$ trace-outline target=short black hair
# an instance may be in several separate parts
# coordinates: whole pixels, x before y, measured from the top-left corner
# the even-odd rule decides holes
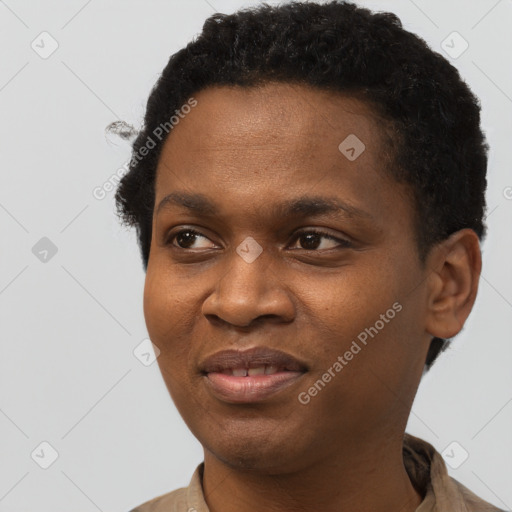
[[[409,185],[415,207],[415,231],[419,257],[422,263],[432,246],[460,229],[471,227],[482,241],[486,230],[484,220],[487,159],[488,146],[480,126],[480,104],[458,72],[444,57],[430,49],[423,39],[403,29],[400,19],[394,13],[374,12],[345,1],[322,3],[296,1],[277,6],[263,4],[228,15],[217,13],[206,19],[201,33],[184,48],[172,55],[153,88],[148,99],[143,126],[132,145],[132,155],[127,172],[120,181],[115,197],[118,214],[123,224],[136,228],[144,269],[147,270],[151,240],[157,163],[166,137],[154,137],[159,126],[169,126],[169,120],[193,94],[210,86],[231,86],[252,87],[269,82],[285,82],[344,93],[367,102],[389,124],[388,137],[393,148],[391,161],[386,163],[387,170],[396,181]],[[427,371],[450,340],[433,337],[425,363]],[[151,138],[153,146],[142,159],[141,151]]]

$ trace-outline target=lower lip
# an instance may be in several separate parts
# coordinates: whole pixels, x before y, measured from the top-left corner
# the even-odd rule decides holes
[[[257,375],[253,376],[237,377],[220,373],[210,373],[206,375],[206,380],[214,394],[223,401],[231,403],[252,403],[262,401],[276,394],[291,385],[303,375],[303,372],[285,371],[269,375]]]

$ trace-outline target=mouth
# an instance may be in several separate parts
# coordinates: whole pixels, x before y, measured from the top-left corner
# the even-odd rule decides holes
[[[205,383],[210,391],[220,400],[229,403],[251,403],[263,401],[277,394],[296,382],[307,370],[306,366],[290,355],[280,351],[264,347],[257,347],[243,351],[229,350],[218,352],[209,357],[200,364],[200,369],[205,379]]]

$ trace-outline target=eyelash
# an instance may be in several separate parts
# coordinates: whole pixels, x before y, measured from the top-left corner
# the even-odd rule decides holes
[[[353,247],[352,243],[347,240],[335,237],[332,235],[324,231],[315,229],[308,229],[306,230],[300,231],[294,234],[292,241],[297,241],[301,236],[305,234],[309,234],[313,233],[327,239],[339,242],[339,247],[334,248],[349,248]],[[166,246],[171,246],[176,249],[181,250],[193,250],[195,249],[183,248],[178,246],[172,243],[174,239],[183,233],[189,233],[203,237],[208,239],[209,238],[196,230],[191,228],[187,228],[179,231],[170,236],[165,243]],[[319,249],[301,249],[307,251],[319,252]]]

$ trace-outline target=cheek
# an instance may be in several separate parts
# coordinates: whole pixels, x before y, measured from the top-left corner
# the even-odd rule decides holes
[[[143,306],[145,319],[148,332],[153,342],[162,348],[157,342],[162,340],[165,337],[169,324],[164,313],[168,307],[169,295],[164,292],[165,287],[162,285],[160,280],[155,277],[156,273],[148,271],[145,282]]]
[[[178,290],[171,286],[172,280],[163,273],[147,271],[144,292],[144,314],[148,333],[151,341],[161,350],[157,360],[163,380],[174,403],[178,406],[179,410],[186,409],[191,397],[191,367],[193,359],[191,351],[189,328],[186,315],[190,313],[191,308],[183,298],[181,294],[186,292]]]
[[[379,265],[373,265],[367,270],[362,266],[346,267],[336,276],[332,275],[320,279],[316,276],[309,279],[301,279],[301,286],[294,291],[302,304],[306,321],[310,323],[310,329],[319,336],[314,343],[328,352],[341,350],[362,332],[366,328],[373,326],[380,316],[390,309],[400,296],[395,277],[389,272],[379,270]],[[389,316],[396,312],[392,310]],[[338,340],[333,345],[332,340]]]
[[[190,338],[194,308],[186,299],[187,291],[178,288],[172,284],[174,280],[164,273],[148,271],[145,282],[143,306],[146,325],[151,340],[160,349],[159,363],[164,364],[166,368],[186,368],[191,344],[187,342]]]
[[[410,294],[406,275],[390,262],[387,266],[383,260],[379,263],[372,261],[367,266],[361,265],[356,269],[347,267],[342,276],[322,282],[305,279],[299,294],[304,300],[303,304],[307,312],[306,316],[311,334],[307,340],[315,349],[315,363],[312,376],[316,379],[335,364],[339,356],[343,356],[342,369],[335,374],[340,376],[333,380],[333,389],[340,385],[340,389],[350,390],[359,389],[366,399],[379,395],[376,388],[383,387],[380,378],[384,378],[393,387],[407,374],[411,364],[421,353],[421,347],[414,347],[411,340],[417,340],[420,327],[417,297]],[[322,290],[321,294],[311,290]]]

